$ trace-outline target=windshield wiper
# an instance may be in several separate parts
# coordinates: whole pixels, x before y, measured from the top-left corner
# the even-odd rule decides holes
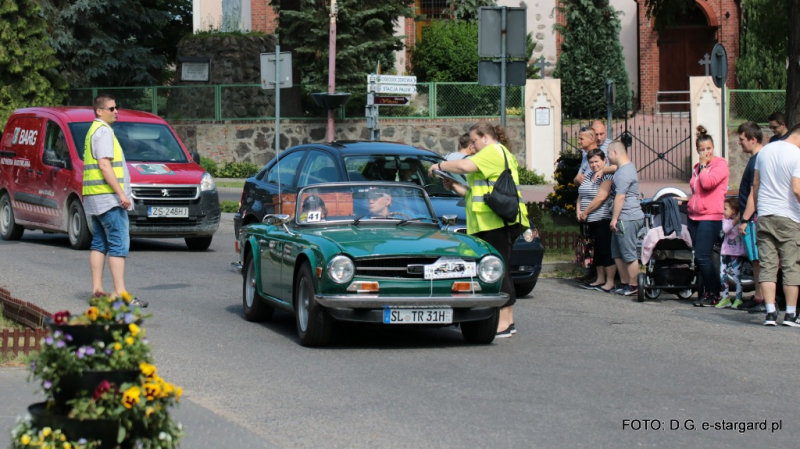
[[[363,214],[354,219],[354,220],[352,223],[352,225],[357,226],[361,219],[363,219],[366,215],[367,214]]]
[[[416,218],[404,219],[403,219],[396,224],[397,227],[406,223],[413,221],[429,220],[431,218],[427,217],[414,217]]]

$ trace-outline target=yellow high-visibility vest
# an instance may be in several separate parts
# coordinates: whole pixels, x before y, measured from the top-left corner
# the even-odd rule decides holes
[[[497,175],[492,179],[488,179],[479,171],[468,175],[468,180],[472,177],[471,187],[470,191],[467,195],[467,221],[469,234],[500,228],[506,225],[502,219],[494,213],[491,209],[484,201],[484,195],[492,191]],[[529,226],[527,215],[527,208],[521,196],[521,192],[518,191],[520,211],[521,212],[514,221],[507,224],[514,224],[519,223],[525,227]],[[509,161],[515,161],[509,164],[509,168],[512,168],[512,173],[514,173],[513,165],[517,162],[502,144],[492,144],[490,148],[485,148],[480,151],[497,151],[502,155],[504,152]],[[518,176],[515,176],[515,182],[518,183]]]
[[[85,146],[83,176],[83,196],[89,195],[110,194],[115,193],[114,189],[106,182],[101,171],[97,160],[93,157],[91,147],[91,142],[93,134],[103,126],[110,126],[104,122],[95,119],[86,135]],[[120,185],[124,191],[124,158],[122,149],[116,137],[112,133],[114,150],[114,157],[111,164],[114,172]]]

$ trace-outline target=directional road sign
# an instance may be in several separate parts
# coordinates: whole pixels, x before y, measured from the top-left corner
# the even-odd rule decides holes
[[[381,94],[395,94],[406,95],[415,94],[417,91],[415,85],[403,85],[381,84],[368,84],[368,92],[373,92]]]
[[[399,96],[385,96],[381,97],[374,97],[374,105],[387,106],[404,106],[409,104],[409,97]]]
[[[375,83],[380,84],[413,85],[415,85],[417,82],[416,76],[409,76],[387,75],[368,74],[368,83],[373,84]]]

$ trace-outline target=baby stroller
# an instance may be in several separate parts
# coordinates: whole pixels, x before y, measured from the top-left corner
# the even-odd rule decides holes
[[[662,291],[676,294],[680,299],[689,299],[697,288],[697,273],[694,252],[686,225],[688,218],[685,208],[678,212],[681,225],[681,232],[672,232],[666,236],[663,227],[664,215],[669,202],[674,200],[664,198],[655,200],[646,200],[642,202],[642,208],[645,214],[645,226],[647,234],[642,245],[642,262],[645,267],[645,273],[638,273],[638,301],[643,302],[645,298],[654,299],[658,298]]]

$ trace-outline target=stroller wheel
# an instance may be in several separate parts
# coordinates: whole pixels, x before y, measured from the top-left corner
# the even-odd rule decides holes
[[[646,289],[646,277],[644,273],[639,273],[637,277],[638,288],[638,292],[637,297],[638,302],[644,302]]]
[[[660,296],[661,292],[661,289],[655,288],[645,289],[645,294],[648,299],[656,299]]]
[[[685,290],[680,290],[676,292],[676,294],[680,299],[685,300],[691,298],[693,291],[692,289],[687,289]]]

